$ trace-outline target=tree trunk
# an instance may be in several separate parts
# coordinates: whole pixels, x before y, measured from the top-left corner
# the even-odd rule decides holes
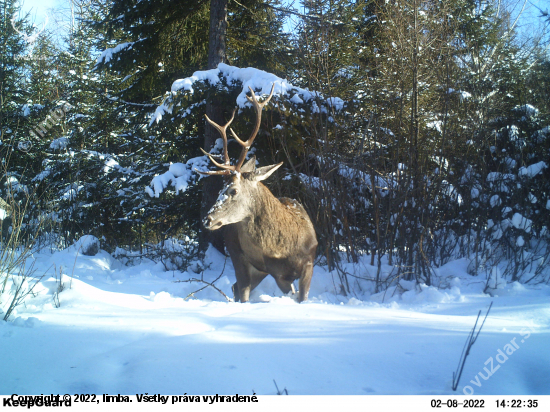
[[[226,42],[227,20],[227,0],[210,0],[210,21],[209,40],[208,69],[212,69],[217,67],[219,63],[223,62],[226,58]]]
[[[226,46],[227,16],[227,0],[210,0],[210,21],[209,42],[208,65],[207,69],[214,69],[225,60]],[[223,179],[219,176],[211,176],[203,179],[201,209],[201,222],[215,202],[223,184]],[[199,239],[201,249],[205,250],[210,242],[217,249],[223,253],[224,249],[223,233],[221,230],[215,231],[203,230]],[[219,124],[225,124],[223,116],[224,108],[216,104],[214,99],[210,99],[207,103],[206,108],[206,113],[210,119]],[[204,146],[205,150],[210,151],[219,137],[218,132],[209,124],[205,121],[205,127]]]

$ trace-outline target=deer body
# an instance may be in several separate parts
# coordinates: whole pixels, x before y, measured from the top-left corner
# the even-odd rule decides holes
[[[306,301],[310,285],[317,243],[314,228],[306,212],[298,202],[287,198],[278,199],[259,181],[253,193],[249,193],[251,201],[248,213],[242,221],[226,225],[224,229],[224,239],[235,269],[237,281],[233,288],[236,301],[248,302],[250,292],[270,273],[283,293],[294,292],[292,282],[299,278],[299,292],[298,301]],[[214,212],[208,217],[219,215],[221,212]]]
[[[313,263],[317,246],[315,231],[306,211],[297,201],[287,198],[277,199],[261,181],[269,177],[282,163],[256,169],[254,157],[243,165],[247,152],[259,129],[262,108],[269,100],[273,92],[273,88],[270,97],[261,104],[257,102],[253,90],[250,100],[256,109],[257,115],[256,127],[248,141],[242,142],[231,129],[234,138],[244,147],[236,166],[229,165],[229,158],[227,154],[227,139],[225,132],[233,118],[223,127],[207,120],[219,130],[224,140],[224,164],[218,163],[208,154],[213,163],[223,170],[207,173],[226,175],[226,184],[220,193],[217,201],[203,222],[207,229],[214,230],[224,227],[224,240],[234,266],[237,281],[233,288],[235,301],[245,302],[249,300],[250,292],[270,273],[283,293],[294,292],[293,281],[299,279],[298,302],[307,300],[313,269]]]

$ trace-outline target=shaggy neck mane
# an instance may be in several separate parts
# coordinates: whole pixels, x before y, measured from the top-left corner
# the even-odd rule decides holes
[[[253,206],[252,217],[244,224],[246,233],[254,243],[270,254],[283,255],[292,251],[286,251],[290,244],[297,241],[302,237],[307,224],[303,217],[298,209],[281,203],[260,181],[257,186],[258,191],[252,202]],[[297,219],[297,216],[302,217]]]

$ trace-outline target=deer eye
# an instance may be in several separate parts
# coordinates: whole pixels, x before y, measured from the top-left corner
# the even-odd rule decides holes
[[[229,195],[231,196],[235,196],[238,192],[238,190],[234,188],[231,188],[228,192]]]

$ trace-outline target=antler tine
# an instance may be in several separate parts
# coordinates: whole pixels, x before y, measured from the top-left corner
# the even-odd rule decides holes
[[[234,167],[230,165],[224,164],[222,164],[216,161],[211,154],[205,151],[204,149],[200,148],[200,149],[204,155],[206,155],[214,165],[222,169],[227,170],[233,170]]]
[[[200,174],[205,175],[229,175],[231,172],[231,170],[225,170],[211,171],[205,172],[201,171],[196,168],[194,170]]]
[[[213,127],[219,132],[222,137],[223,141],[224,159],[224,163],[223,165],[214,160],[211,154],[208,153],[201,148],[204,154],[207,155],[214,165],[220,168],[227,170],[234,170],[234,167],[230,165],[230,161],[228,153],[228,145],[226,131],[227,129],[234,119],[237,108],[235,108],[229,121],[223,126],[219,125],[211,120],[206,114],[205,117],[209,124]]]
[[[274,88],[275,84],[273,82],[272,88],[270,94],[266,100],[261,103],[257,100],[256,96],[253,90],[249,85],[249,87],[252,97],[246,96],[246,97],[253,105],[256,110],[256,122],[255,127],[246,143],[248,147],[250,147],[256,136],[259,130],[261,121],[261,113],[264,106],[270,101],[272,97],[274,92]]]
[[[242,146],[247,146],[247,142],[242,141],[236,134],[232,128],[229,128],[230,131],[234,139]]]
[[[263,107],[270,101],[272,97],[274,92],[274,88],[275,84],[273,83],[271,91],[267,99],[261,103],[259,103],[253,90],[249,85],[249,87],[252,97],[246,96],[246,97],[253,105],[256,111],[256,121],[255,126],[250,136],[246,142],[243,142],[235,133],[231,128],[230,130],[231,134],[240,145],[243,146],[238,162],[235,168],[236,171],[240,171],[240,169],[244,162],[247,153],[253,142],[256,137],[260,127],[261,121],[261,116]]]
[[[261,103],[257,102],[256,96],[251,86],[248,86],[250,91],[252,95],[252,97],[246,96],[247,99],[256,106],[257,105],[261,107],[262,108],[269,102],[272,97],[274,92],[274,88],[275,84],[273,82],[272,86],[272,90],[271,88],[270,94],[266,100]]]

